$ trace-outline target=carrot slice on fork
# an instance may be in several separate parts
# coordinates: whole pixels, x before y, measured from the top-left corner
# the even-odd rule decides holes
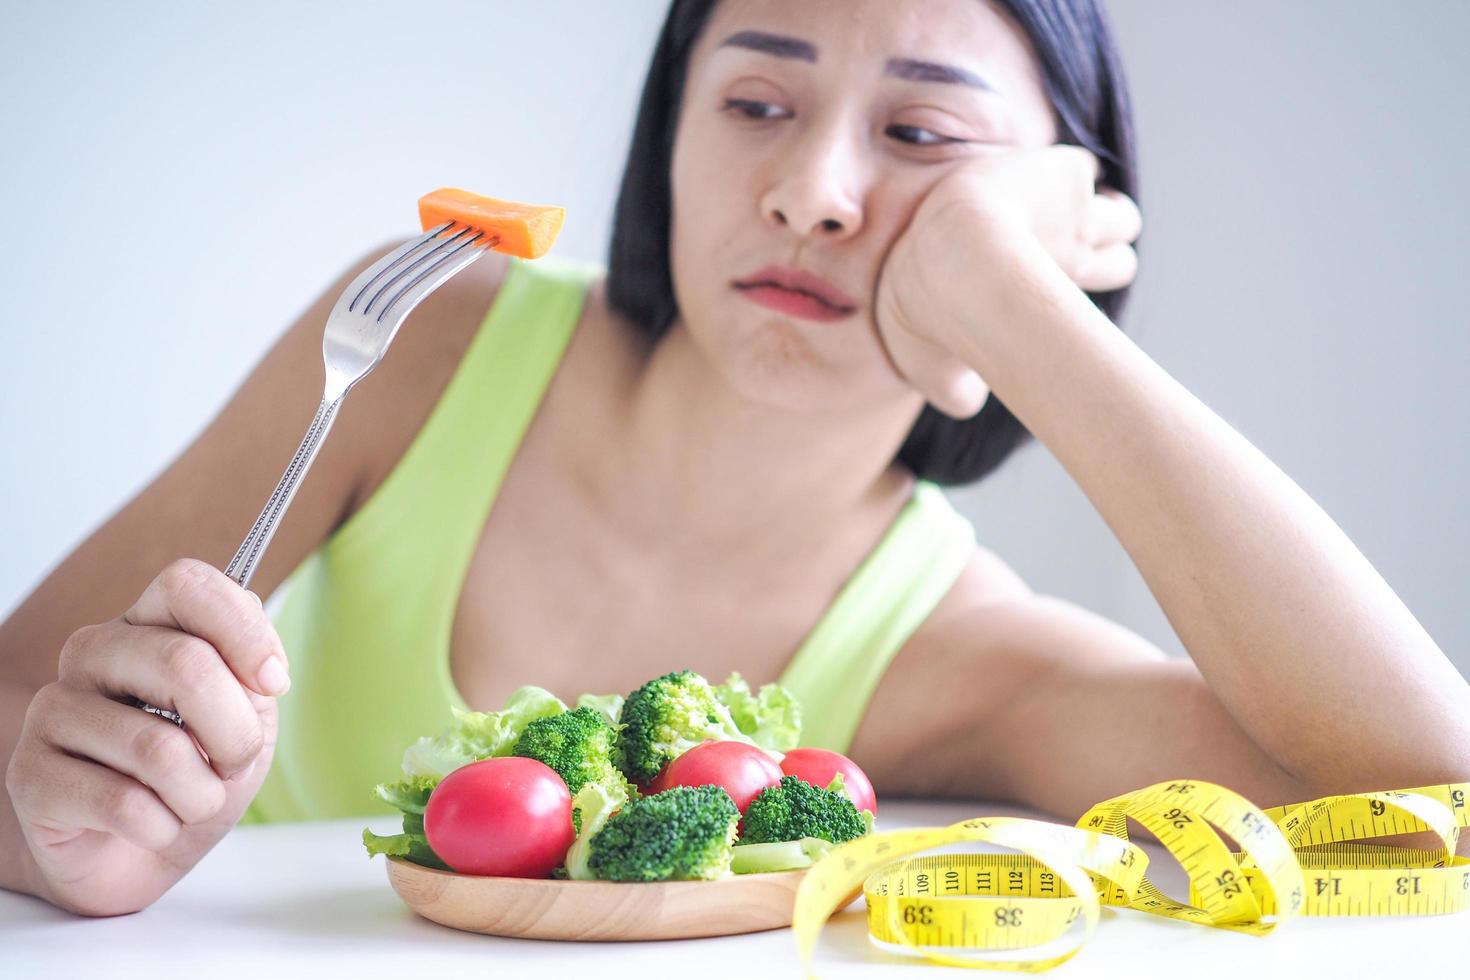
[[[441,188],[418,199],[422,228],[429,230],[449,221],[468,226],[487,235],[492,241],[489,247],[497,251],[527,259],[539,258],[549,250],[559,233],[564,219],[564,209],[560,207],[530,205],[490,198],[457,188]]]

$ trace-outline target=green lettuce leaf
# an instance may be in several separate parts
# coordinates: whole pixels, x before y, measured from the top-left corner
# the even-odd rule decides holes
[[[594,782],[587,782],[573,799],[574,814],[577,836],[567,853],[563,865],[567,877],[572,880],[591,880],[595,878],[587,866],[590,853],[590,841],[603,827],[614,812],[622,808],[629,800],[628,794],[620,788]]]
[[[377,835],[368,829],[364,829],[362,838],[369,857],[379,854],[404,858],[416,864],[447,871],[451,869],[431,849],[422,833],[405,833],[389,836]]]
[[[802,727],[800,704],[789,691],[774,682],[763,685],[758,692],[752,692],[748,684],[736,671],[723,684],[714,687],[717,698],[727,706],[740,731],[762,748],[783,753],[798,747]]]
[[[410,777],[432,777],[437,780],[466,764],[486,758],[510,755],[516,741],[527,724],[535,720],[565,712],[568,706],[541,687],[525,686],[514,692],[499,712],[469,712],[453,709],[453,723],[438,736],[421,738],[405,751],[402,764],[403,772]]]
[[[374,787],[374,795],[380,800],[406,814],[423,815],[430,794],[439,781],[438,777],[424,776],[414,776],[394,783],[380,784]]]

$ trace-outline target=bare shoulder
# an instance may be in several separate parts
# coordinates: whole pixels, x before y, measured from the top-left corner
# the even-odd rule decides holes
[[[1016,571],[992,550],[977,546],[966,566],[939,604],[898,652],[874,694],[850,750],[853,758],[862,765],[880,792],[892,795],[941,795],[954,774],[939,747],[948,743],[946,737],[954,726],[991,714],[1013,684],[1000,674],[1002,664],[988,671],[985,666],[994,633],[986,625],[1013,615],[1008,611],[1035,595]],[[969,684],[967,680],[983,678],[986,682]]]

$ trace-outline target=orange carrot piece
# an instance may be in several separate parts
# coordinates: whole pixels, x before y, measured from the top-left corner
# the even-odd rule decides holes
[[[490,246],[494,250],[522,258],[533,259],[543,256],[551,247],[559,233],[564,219],[564,209],[560,207],[539,206],[499,200],[483,196],[458,188],[441,188],[419,199],[419,211],[423,230],[429,230],[448,221],[469,226],[499,240]]]

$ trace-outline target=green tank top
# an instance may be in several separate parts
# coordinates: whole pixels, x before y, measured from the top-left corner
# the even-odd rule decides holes
[[[292,690],[280,700],[279,740],[271,770],[243,820],[247,823],[345,817],[388,811],[370,795],[375,783],[396,779],[404,750],[419,736],[437,734],[450,718],[450,706],[468,710],[449,670],[451,629],[466,572],[501,483],[579,320],[587,289],[600,267],[545,257],[532,263],[513,260],[493,303],[444,392],[400,461],[366,503],[287,579],[273,618],[292,663]],[[949,589],[974,550],[974,527],[950,506],[939,487],[921,480],[883,538],[855,571],[778,678],[803,704],[803,744],[847,751],[865,708],[893,656]],[[515,683],[536,684],[528,675]]]

